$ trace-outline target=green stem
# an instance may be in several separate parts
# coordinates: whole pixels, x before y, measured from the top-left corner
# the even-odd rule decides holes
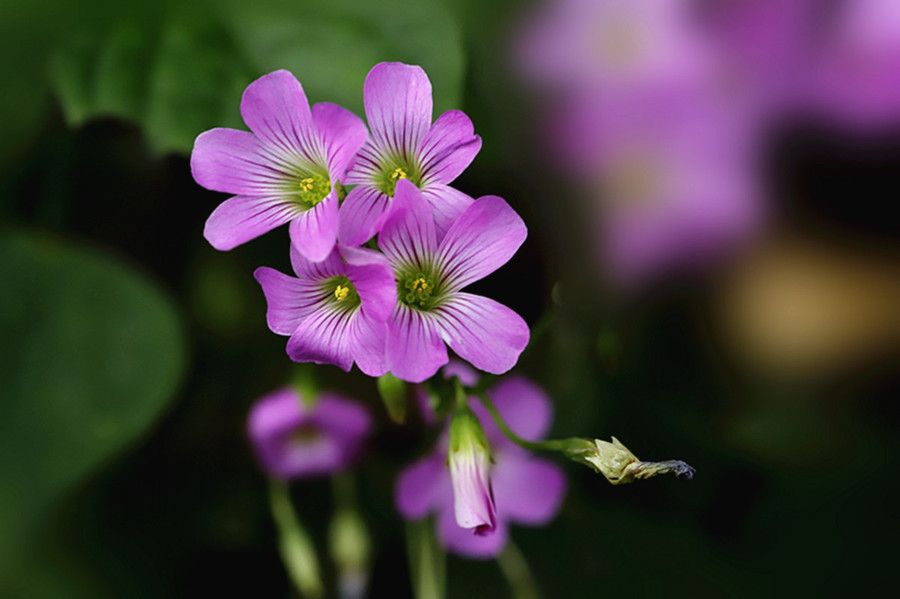
[[[323,593],[323,586],[320,576],[320,570],[315,547],[309,535],[302,525],[292,505],[288,487],[283,481],[271,480],[269,487],[269,500],[271,513],[279,531],[279,547],[282,560],[294,584],[302,596],[314,598],[321,597]]]
[[[497,426],[508,439],[521,447],[534,451],[565,451],[569,444],[569,440],[557,440],[531,441],[524,439],[511,430],[502,417],[490,398],[484,390],[476,389],[470,389],[470,392],[476,395],[484,406],[488,411]]]
[[[515,544],[510,539],[503,551],[498,557],[497,561],[512,590],[512,594],[515,599],[537,599],[541,596],[524,556]]]
[[[446,555],[438,544],[434,534],[433,522],[429,519],[416,522],[408,522],[406,530],[407,551],[414,597],[418,599],[443,599],[445,595],[446,573]]]

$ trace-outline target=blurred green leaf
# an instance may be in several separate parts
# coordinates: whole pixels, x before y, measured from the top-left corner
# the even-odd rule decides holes
[[[356,0],[306,1],[260,0],[252,3],[232,1],[186,5],[161,5],[154,14],[122,15],[115,24],[74,32],[60,41],[51,62],[51,81],[70,123],[77,126],[94,117],[109,115],[132,120],[143,126],[154,150],[189,153],[197,133],[215,127],[242,127],[239,115],[240,97],[245,86],[256,77],[277,69],[289,69],[299,78],[312,102],[332,100],[362,115],[362,86],[368,70],[379,61],[401,61],[423,65],[434,83],[436,113],[460,106],[463,66],[461,34],[452,14],[441,0],[385,0],[375,3]]]
[[[173,396],[185,365],[185,348],[180,324],[170,301],[152,284],[108,255],[35,234],[0,232],[0,273],[4,284],[0,293],[0,387],[0,569],[0,596],[13,589],[29,588],[29,596],[38,595],[30,579],[47,574],[35,568],[50,569],[39,554],[39,540],[55,501],[148,430]]]

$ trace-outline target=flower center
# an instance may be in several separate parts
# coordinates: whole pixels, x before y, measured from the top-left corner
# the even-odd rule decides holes
[[[381,175],[376,181],[376,187],[388,196],[393,197],[396,189],[397,182],[402,179],[406,179],[410,181],[418,187],[420,184],[420,175],[417,169],[402,160],[396,160],[384,165]]]
[[[350,289],[348,286],[344,286],[339,284],[335,287],[334,294],[335,298],[339,301],[345,301],[350,293]]]
[[[414,275],[406,278],[403,283],[399,295],[407,305],[417,308],[430,308],[432,294],[437,290],[434,281],[421,272],[419,272]]]
[[[312,445],[324,437],[323,432],[313,425],[309,424],[304,424],[287,434],[287,442],[291,445],[298,448],[303,448]]]
[[[324,284],[324,291],[328,294],[328,298],[341,309],[351,309],[361,304],[358,293],[353,285],[346,276],[337,276],[326,280]]]
[[[299,180],[299,200],[310,208],[314,207],[324,199],[330,192],[332,188],[330,180],[325,176],[319,174],[315,174]]]
[[[645,152],[634,152],[623,157],[613,164],[606,178],[607,202],[615,208],[634,211],[650,208],[657,204],[660,194],[664,192],[666,181],[664,166],[650,154]]]

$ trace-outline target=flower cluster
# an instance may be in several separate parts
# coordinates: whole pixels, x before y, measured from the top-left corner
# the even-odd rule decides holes
[[[406,381],[419,382],[431,377],[449,358],[446,346],[481,370],[498,374],[510,370],[527,344],[530,331],[521,316],[491,299],[465,292],[464,288],[508,262],[528,234],[521,217],[502,199],[493,195],[474,199],[450,186],[472,161],[482,145],[469,118],[460,111],[447,111],[432,123],[431,84],[421,67],[397,63],[378,63],[364,82],[364,103],[369,130],[358,117],[336,105],[322,102],[310,108],[300,83],[287,71],[276,71],[253,82],[244,93],[240,111],[251,132],[216,128],[197,137],[190,164],[196,181],[211,190],[235,194],[213,211],[203,234],[216,249],[228,250],[283,224],[290,223],[292,277],[263,266],[254,273],[268,302],[267,322],[273,332],[290,337],[286,351],[294,361],[336,365],[348,371],[354,363],[367,375],[379,376],[389,372]]]

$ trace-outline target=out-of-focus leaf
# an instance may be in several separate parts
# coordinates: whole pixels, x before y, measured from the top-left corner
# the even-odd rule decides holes
[[[367,71],[379,61],[400,61],[423,65],[434,83],[436,113],[460,106],[463,65],[461,34],[452,14],[441,0],[385,0],[376,3],[353,0],[290,2],[279,0],[259,0],[251,3],[234,1],[162,6],[153,15],[123,16],[115,24],[101,27],[99,31],[75,32],[61,40],[51,62],[51,81],[69,122],[76,126],[93,117],[110,115],[132,120],[144,126],[153,149],[188,153],[197,134],[212,127],[240,127],[239,106],[242,89],[255,78],[278,68],[289,69],[300,79],[312,101],[334,101],[362,115],[362,87]]]
[[[75,33],[54,54],[50,67],[52,82],[70,125],[78,126],[89,119],[101,116],[115,116],[136,122],[144,127],[151,147],[158,152],[189,152],[198,132],[216,126],[240,126],[238,106],[243,88],[253,77],[227,30],[219,21],[198,10],[183,9],[166,14],[161,8],[159,13],[140,21],[128,16],[93,37]]]
[[[111,257],[71,244],[33,234],[0,232],[0,386],[0,595],[13,596],[27,587],[34,597],[41,593],[28,579],[47,574],[36,541],[56,500],[148,430],[172,397],[184,368],[185,352],[182,330],[172,304],[155,286]]]
[[[398,61],[422,65],[433,83],[436,114],[449,109],[460,108],[464,63],[460,27],[443,0],[382,0],[378,2],[359,0],[313,0],[302,2],[287,0],[272,0],[250,3],[239,0],[229,0],[222,19],[230,19],[231,28],[253,65],[261,74],[279,68],[291,70],[300,80],[312,101],[333,101],[362,115],[363,85],[366,74],[377,62]]]
[[[5,167],[15,172],[19,156],[37,135],[49,104],[49,89],[46,81],[44,63],[52,49],[52,41],[60,38],[73,6],[68,6],[60,0],[4,0],[0,5],[0,70],[0,79],[3,83],[3,92],[0,96],[0,174]]]

